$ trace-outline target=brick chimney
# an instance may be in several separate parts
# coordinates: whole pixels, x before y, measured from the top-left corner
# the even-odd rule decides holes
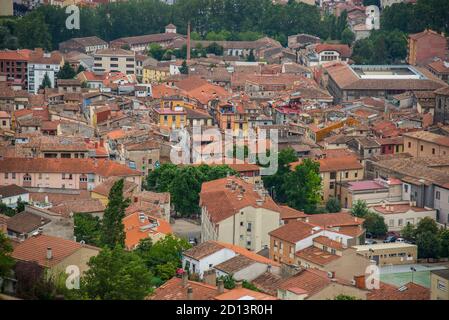
[[[221,278],[219,281],[218,279],[218,283],[217,290],[219,294],[220,294],[224,292],[224,282]]]
[[[187,300],[193,300],[193,289],[190,287],[188,287],[187,290]]]
[[[182,275],[182,285],[184,288],[187,287],[188,281],[188,276],[187,272],[184,272]]]
[[[188,22],[187,31],[187,53],[186,58],[187,62],[189,62],[191,58],[190,55],[191,44],[190,41],[191,43],[190,30],[190,21]]]

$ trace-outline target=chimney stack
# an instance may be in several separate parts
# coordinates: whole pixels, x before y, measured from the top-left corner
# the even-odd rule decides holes
[[[236,281],[235,284],[235,289],[239,289],[242,288],[242,281],[240,280],[238,281]]]
[[[217,289],[219,294],[223,293],[224,291],[224,282],[221,278],[219,281],[218,279],[218,284]]]
[[[188,281],[188,276],[187,272],[184,272],[182,275],[182,285],[183,287],[187,287]]]
[[[187,290],[187,300],[193,300],[193,289],[190,287],[188,287]]]
[[[187,52],[186,59],[187,61],[185,62],[189,62],[191,57],[190,56],[191,42],[190,44],[191,39],[190,34],[190,21],[188,22],[187,31]]]
[[[49,247],[47,249],[47,260],[51,260],[53,258],[52,253],[52,249],[53,248]]]

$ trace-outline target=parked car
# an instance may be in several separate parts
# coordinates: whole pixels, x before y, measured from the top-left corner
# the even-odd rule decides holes
[[[365,245],[367,245],[378,244],[376,243],[378,242],[373,239],[366,239],[365,241]]]
[[[387,243],[394,243],[397,239],[397,237],[395,236],[389,235],[391,236],[387,236],[387,238],[382,242]]]
[[[395,242],[401,243],[405,243],[405,239],[403,238],[397,238]]]
[[[374,238],[373,237],[372,233],[368,232],[366,232],[366,236],[364,236],[368,239]]]

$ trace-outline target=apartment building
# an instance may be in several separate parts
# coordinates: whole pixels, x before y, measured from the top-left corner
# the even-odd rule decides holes
[[[331,197],[340,198],[341,190],[341,183],[348,181],[353,181],[362,180],[364,176],[364,168],[356,156],[350,155],[343,155],[340,157],[335,157],[319,159],[317,160],[320,165],[320,171],[322,187],[321,196],[322,201],[325,202]],[[302,162],[294,162],[290,164],[292,170]]]
[[[59,159],[49,158],[6,158],[0,160],[0,185],[6,185],[15,184],[22,187],[29,188],[77,189],[91,190],[96,186],[100,184],[109,177],[120,177],[137,184],[140,189],[141,183],[141,173],[128,167],[109,160],[85,159],[67,159],[63,158]]]
[[[97,50],[93,55],[94,57],[94,61],[93,72],[120,72],[126,75],[134,75],[136,70],[135,52],[118,48],[108,48],[106,49]]]
[[[411,205],[408,203],[401,203],[397,204],[384,204],[379,206],[375,206],[370,208],[372,210],[383,218],[385,222],[388,227],[388,231],[400,231],[408,224],[414,225],[418,224],[421,220],[427,217],[433,219],[431,220],[436,220],[436,210],[428,208],[421,208]]]
[[[280,209],[272,199],[267,195],[266,191],[254,185],[234,176],[203,183],[200,195],[200,206],[202,210],[201,223],[202,221],[201,238],[202,242],[210,240],[215,240],[240,246],[252,251],[258,252],[269,245],[269,232],[279,227],[281,222]]]
[[[4,50],[0,51],[0,73],[4,73],[6,76],[6,80],[21,84],[24,89],[27,85],[27,72],[29,57],[31,50],[25,49],[21,50],[14,51],[10,50]]]
[[[404,152],[408,153],[415,157],[432,156],[449,156],[449,137],[444,136],[436,134],[431,132],[425,131],[416,131],[416,132],[403,133],[404,141]]]
[[[438,57],[442,59],[445,58],[448,51],[447,40],[444,35],[432,30],[427,29],[419,33],[413,34],[408,35],[408,51],[407,62],[412,65],[425,65],[430,62],[436,57]]]
[[[49,79],[51,84],[51,88],[55,87],[57,79],[57,74],[64,63],[64,60],[61,54],[57,52],[47,53],[42,50],[43,49],[37,48],[34,52],[30,53],[30,57],[28,63],[28,68],[27,72],[28,78],[28,92],[36,94],[41,86],[44,79],[45,75],[47,75]]]

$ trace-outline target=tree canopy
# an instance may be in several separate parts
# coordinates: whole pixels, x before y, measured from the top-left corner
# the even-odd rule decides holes
[[[58,73],[57,76],[58,79],[72,79],[76,76],[76,72],[75,71],[68,62],[65,62],[63,66]]]
[[[112,248],[120,244],[123,248],[125,244],[125,233],[122,220],[125,216],[125,211],[131,201],[124,198],[123,193],[124,180],[120,179],[113,185],[109,193],[108,204],[104,212],[101,229],[100,240],[102,245]]]
[[[1,230],[0,232],[0,277],[2,277],[8,275],[12,269],[14,265],[14,259],[10,256],[11,252],[12,254],[13,248],[9,240],[6,236]]]
[[[151,293],[152,287],[152,272],[146,267],[145,263],[137,253],[125,251],[122,247],[117,246],[112,249],[108,248],[104,248],[97,256],[91,258],[88,263],[89,269],[81,279],[79,294],[83,297],[89,299],[114,300],[141,300]]]
[[[209,165],[189,166],[177,166],[173,164],[163,164],[161,167],[150,172],[143,187],[147,190],[159,192],[169,192],[171,196],[171,200],[177,212],[183,216],[187,216],[200,213],[199,202],[199,195],[202,183],[208,181],[226,177],[229,174],[237,173],[226,165],[208,166]]]

